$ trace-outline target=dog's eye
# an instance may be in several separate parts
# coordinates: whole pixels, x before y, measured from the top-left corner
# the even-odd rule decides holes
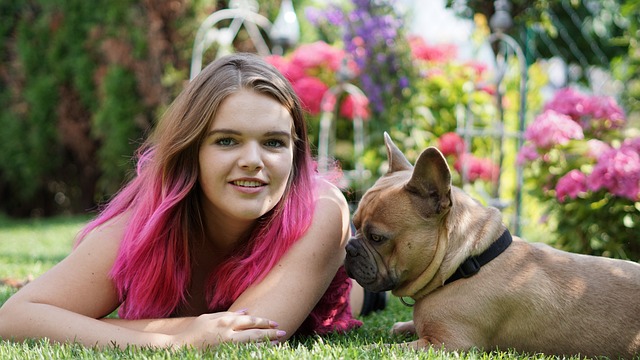
[[[384,241],[384,236],[377,234],[370,234],[370,237],[371,241],[378,243]]]

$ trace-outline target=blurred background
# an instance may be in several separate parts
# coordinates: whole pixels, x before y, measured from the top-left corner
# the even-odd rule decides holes
[[[387,169],[382,133],[387,130],[412,162],[426,146],[437,145],[446,155],[454,172],[454,182],[487,204],[503,209],[506,222],[517,232],[536,239],[541,228],[555,232],[552,242],[569,250],[633,259],[640,259],[640,62],[639,33],[640,3],[635,0],[429,0],[275,0],[271,1],[137,0],[99,1],[71,0],[10,0],[0,2],[0,215],[14,219],[90,213],[114,194],[133,174],[135,150],[176,95],[198,71],[217,56],[234,51],[256,52],[266,57],[288,77],[307,109],[314,150],[320,162],[335,157],[345,170],[345,194],[355,206],[360,195]]]

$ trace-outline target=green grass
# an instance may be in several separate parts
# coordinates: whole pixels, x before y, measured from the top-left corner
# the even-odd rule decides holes
[[[498,352],[486,353],[479,351],[464,353],[448,353],[432,350],[418,352],[401,348],[396,344],[414,339],[410,337],[393,336],[388,332],[394,321],[405,321],[411,319],[411,311],[392,296],[388,306],[384,311],[365,317],[363,327],[346,334],[334,334],[324,337],[311,337],[295,339],[279,346],[247,344],[225,344],[207,351],[184,349],[171,352],[166,350],[130,347],[123,349],[100,349],[88,348],[75,344],[62,345],[43,340],[36,340],[19,343],[0,341],[0,359],[185,359],[355,359],[550,359],[542,355],[525,356],[512,352]],[[71,249],[74,236],[87,218],[81,217],[32,220],[11,220],[0,217],[0,278],[24,279],[30,276],[37,277],[65,257]],[[5,285],[0,285],[0,305],[17,290]]]

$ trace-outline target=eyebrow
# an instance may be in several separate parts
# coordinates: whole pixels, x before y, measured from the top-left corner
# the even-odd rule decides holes
[[[209,137],[213,135],[221,133],[221,134],[238,135],[242,135],[242,133],[236,130],[232,129],[227,129],[224,128],[220,129],[215,129],[208,132],[206,136]],[[269,131],[263,135],[269,137],[273,136],[277,136],[292,137],[291,132],[283,131]]]

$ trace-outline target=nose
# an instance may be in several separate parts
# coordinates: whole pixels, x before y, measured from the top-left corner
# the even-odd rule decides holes
[[[358,251],[355,245],[354,244],[355,242],[352,237],[347,243],[345,249],[347,253],[348,256],[353,257],[357,256],[358,252]]]
[[[241,168],[245,169],[254,170],[263,168],[264,166],[260,144],[250,142],[245,144],[238,160],[238,164]]]

